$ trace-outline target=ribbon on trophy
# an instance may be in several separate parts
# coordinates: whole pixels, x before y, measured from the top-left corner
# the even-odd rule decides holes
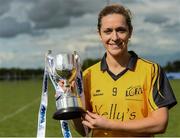
[[[43,138],[45,137],[46,129],[46,115],[48,103],[48,79],[49,77],[55,89],[55,95],[59,97],[63,97],[64,93],[64,91],[62,87],[57,83],[57,79],[54,74],[55,74],[54,70],[55,66],[54,58],[51,54],[51,50],[50,49],[45,57],[45,67],[44,71],[43,80],[42,90],[41,101],[38,116],[37,136],[39,138]],[[82,78],[82,74],[80,64],[80,60],[79,56],[78,56],[75,51],[74,56],[74,57],[77,63],[76,66],[76,76],[75,81],[77,88],[76,86],[76,90],[80,98],[82,98],[83,91]],[[56,119],[59,120],[59,121],[62,133],[65,138],[71,138],[72,136],[70,129],[68,120],[70,119],[68,118],[65,119],[67,120],[60,119]],[[59,100],[59,98],[56,98],[56,107],[57,109],[65,105],[62,103],[67,101],[67,98],[64,100],[63,98]],[[71,98],[67,97],[72,101],[66,103],[68,104],[65,107],[68,105],[72,106],[72,104],[76,103],[76,98]],[[72,113],[77,112],[75,111],[83,112],[81,108],[78,107],[74,109],[74,107],[72,110],[70,106],[71,112]],[[62,113],[57,116],[60,118],[64,115],[66,116],[66,113],[65,115],[62,109],[60,110],[61,112]],[[63,79],[59,76],[60,78],[58,79]],[[64,105],[59,105],[59,104],[63,104]]]

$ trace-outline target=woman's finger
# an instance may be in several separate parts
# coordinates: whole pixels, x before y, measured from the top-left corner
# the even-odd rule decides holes
[[[89,122],[93,122],[94,119],[88,114],[85,114],[84,119],[85,120]]]
[[[94,128],[91,123],[85,120],[84,121],[83,119],[82,124],[88,127],[89,128],[93,129]]]
[[[87,111],[87,113],[90,117],[94,119],[98,118],[98,115],[94,113]]]
[[[64,80],[60,79],[62,80],[59,80],[58,84],[62,87],[64,86]]]

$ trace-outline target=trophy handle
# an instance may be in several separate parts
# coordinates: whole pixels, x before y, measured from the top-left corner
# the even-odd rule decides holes
[[[75,62],[76,66],[77,72],[76,80],[75,80],[77,88],[75,89],[77,89],[77,93],[79,97],[82,97],[83,91],[83,80],[81,66],[80,56],[78,55],[76,51],[74,51]]]

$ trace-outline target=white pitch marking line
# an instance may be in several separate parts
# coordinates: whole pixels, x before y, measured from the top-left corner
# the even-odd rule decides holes
[[[17,114],[28,108],[34,104],[39,100],[39,98],[30,103],[25,105],[26,106],[23,106],[17,110],[13,113],[8,115],[4,115],[6,116],[4,117],[0,120],[0,123],[10,118],[11,118]]]

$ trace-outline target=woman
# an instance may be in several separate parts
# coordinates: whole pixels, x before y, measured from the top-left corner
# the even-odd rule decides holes
[[[152,136],[155,134],[165,132],[168,122],[168,109],[175,105],[177,102],[167,78],[161,67],[157,64],[138,57],[133,51],[128,52],[128,42],[131,37],[133,29],[131,22],[130,12],[121,5],[115,5],[106,6],[99,14],[98,21],[98,34],[106,50],[105,54],[101,61],[84,71],[84,83],[86,107],[87,111],[83,118],[82,124],[93,130],[92,131],[92,136],[96,137],[121,136]]]

